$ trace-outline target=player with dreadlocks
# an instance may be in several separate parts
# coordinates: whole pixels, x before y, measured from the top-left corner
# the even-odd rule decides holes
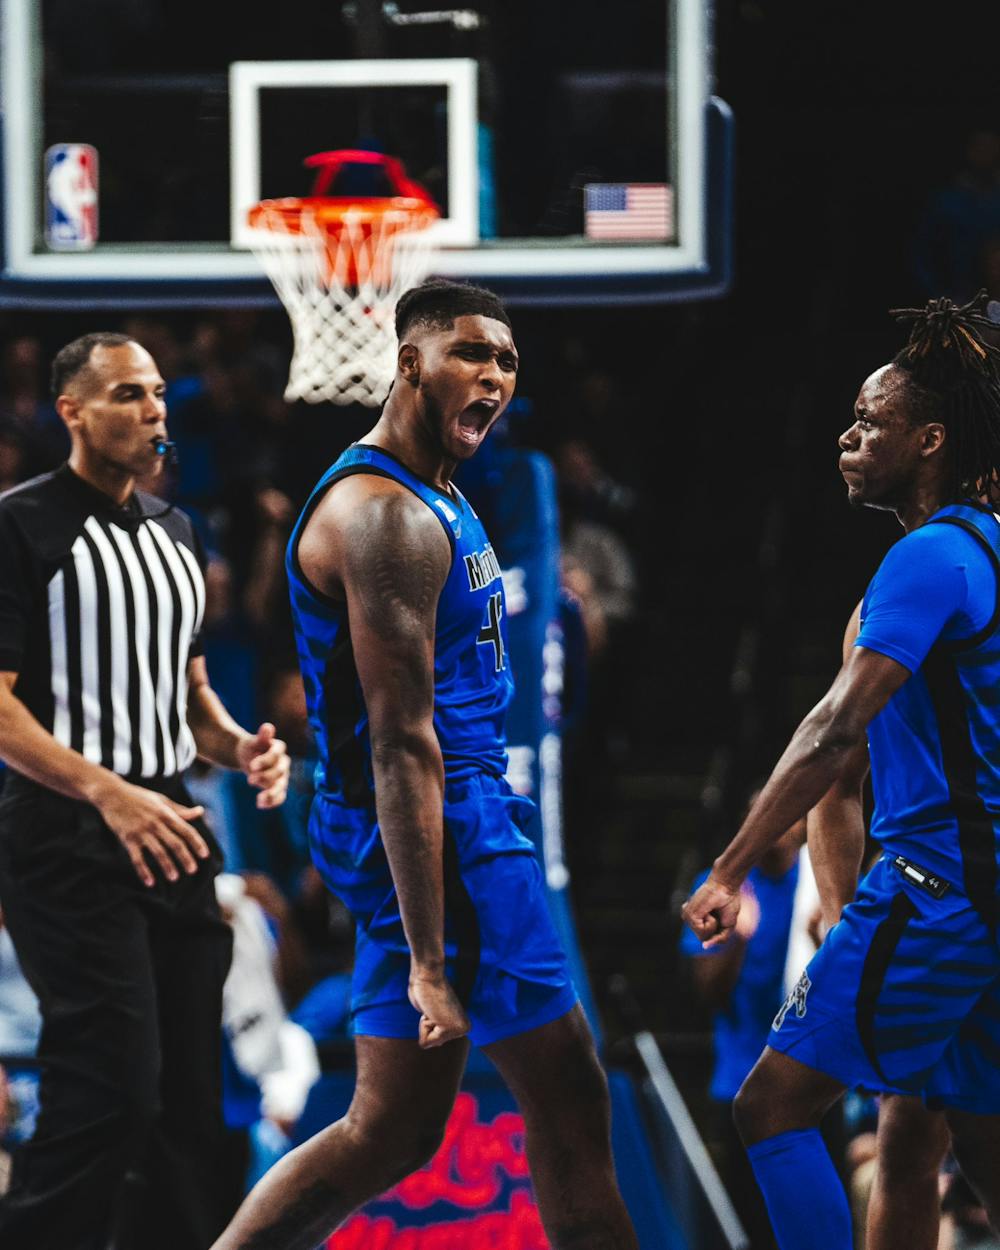
[[[959,309],[947,299],[932,300],[924,310],[902,309],[891,313],[900,323],[913,322],[909,341],[892,363],[906,374],[911,412],[915,420],[939,420],[946,426],[951,444],[949,493],[951,498],[995,497],[1000,491],[997,468],[1000,464],[1000,352],[993,341],[998,326],[986,316],[987,294],[982,291],[974,300]]]
[[[987,503],[1000,483],[1000,375],[981,296],[962,308],[942,299],[895,315],[913,323],[907,347],[865,381],[856,400],[853,425],[840,437],[840,466],[852,504],[894,511],[906,534],[890,549],[863,597],[857,639],[830,690],[801,724],[737,835],[716,861],[709,877],[684,906],[685,919],[707,947],[722,943],[734,926],[746,873],[789,825],[822,799],[868,737],[876,805],[870,832],[885,850],[776,1017],[768,1045],[734,1102],[735,1117],[767,1204],[781,1250],[849,1250],[853,1243],[848,1203],[817,1126],[823,1114],[851,1085],[915,1095],[944,1110],[956,1157],[997,1227],[1000,1223],[1000,956],[997,944],[1000,811],[1000,521]],[[926,1244],[919,1229],[902,1246]]]

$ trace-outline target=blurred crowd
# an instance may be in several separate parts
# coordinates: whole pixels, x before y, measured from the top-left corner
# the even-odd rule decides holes
[[[972,298],[980,288],[986,288],[994,301],[1000,300],[1000,132],[985,127],[970,132],[958,154],[950,179],[931,192],[918,221],[913,243],[912,264],[917,285],[927,298],[946,295],[960,303]]]

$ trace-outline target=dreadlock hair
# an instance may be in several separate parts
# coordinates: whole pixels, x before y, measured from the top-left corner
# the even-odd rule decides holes
[[[892,309],[889,314],[902,323],[912,323],[908,344],[894,357],[892,364],[906,375],[907,397],[915,422],[937,421],[946,426],[952,474],[949,493],[953,499],[979,497],[1000,498],[1000,351],[995,342],[997,326],[986,316],[987,295],[984,290],[962,307],[945,298],[931,300],[924,309]]]
[[[440,329],[450,329],[458,316],[479,315],[497,320],[510,327],[510,320],[502,301],[493,291],[469,284],[433,279],[406,291],[399,299],[395,313],[395,326],[397,337],[400,341],[411,326],[421,324]]]

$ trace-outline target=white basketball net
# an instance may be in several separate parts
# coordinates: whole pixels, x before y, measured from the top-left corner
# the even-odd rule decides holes
[[[429,273],[434,254],[426,227],[431,218],[392,208],[378,214],[346,208],[339,230],[328,231],[308,208],[303,206],[298,230],[290,229],[282,212],[264,207],[256,224],[252,246],[288,312],[294,333],[294,350],[284,399],[378,406],[385,399],[395,372],[397,342],[392,318],[401,292],[421,282]],[[356,285],[346,285],[349,278],[356,275]]]

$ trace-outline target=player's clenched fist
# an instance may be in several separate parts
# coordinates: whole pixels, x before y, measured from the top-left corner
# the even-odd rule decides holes
[[[409,999],[414,1008],[421,1013],[418,1041],[421,1048],[428,1049],[436,1047],[466,1035],[470,1027],[470,1022],[453,989],[443,974],[425,974],[414,969],[411,973],[409,985]]]
[[[740,912],[741,897],[739,888],[730,888],[716,881],[711,874],[682,907],[682,918],[702,942],[703,947],[710,948],[719,945],[727,939],[735,926]]]

